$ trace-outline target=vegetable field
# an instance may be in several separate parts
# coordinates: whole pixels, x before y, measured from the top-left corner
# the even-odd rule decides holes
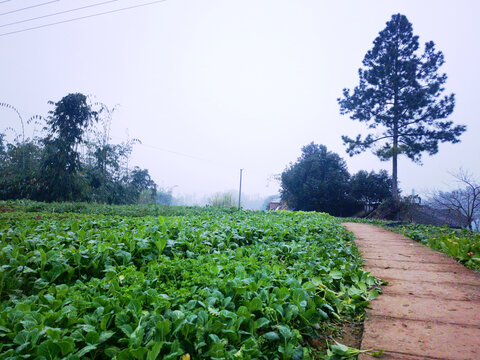
[[[335,323],[362,317],[365,308],[378,293],[376,289],[377,280],[361,269],[359,257],[351,237],[335,219],[325,214],[308,213],[214,212],[177,217],[128,217],[85,214],[13,211],[0,213],[0,359],[183,359],[311,359],[320,356],[312,345],[312,339],[323,339],[323,335]]]

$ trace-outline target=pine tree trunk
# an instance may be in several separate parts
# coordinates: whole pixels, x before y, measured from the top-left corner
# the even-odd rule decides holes
[[[394,151],[392,159],[393,166],[392,173],[392,195],[394,200],[397,201],[399,200],[398,185],[397,166],[397,154],[396,149],[394,146]]]
[[[393,108],[394,112],[393,127],[393,142],[392,167],[393,165],[392,174],[392,195],[395,202],[399,201],[397,166],[398,154],[399,120],[398,95],[399,97],[399,81],[398,83],[399,75],[398,65],[399,47],[400,47],[399,40],[399,28],[398,24],[399,18],[397,18],[396,22],[395,53],[394,66],[395,70],[394,85],[394,103]]]
[[[392,166],[392,196],[395,202],[399,202],[398,179],[398,121],[396,118],[394,121],[393,133]]]

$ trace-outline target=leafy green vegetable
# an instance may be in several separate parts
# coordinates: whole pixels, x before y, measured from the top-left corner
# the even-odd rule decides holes
[[[282,212],[275,213],[207,211],[202,213],[178,217],[129,217],[67,213],[44,213],[12,212],[0,214],[0,358],[137,359],[310,359],[312,351],[306,339],[318,336],[318,331],[334,320],[358,317],[377,293],[373,287],[378,281],[363,270],[351,236],[335,219],[325,214]]]

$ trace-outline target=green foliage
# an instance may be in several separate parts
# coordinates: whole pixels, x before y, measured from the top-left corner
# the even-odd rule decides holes
[[[129,184],[134,193],[134,196],[138,198],[142,192],[147,192],[148,199],[146,199],[146,202],[151,203],[155,203],[156,189],[156,184],[151,178],[147,169],[140,169],[139,167],[135,167],[132,171],[129,176]]]
[[[22,118],[17,110],[8,104],[0,103],[0,106],[16,111],[22,123],[22,137],[17,136],[12,143],[7,143],[4,134],[0,134],[0,199],[28,199],[52,201],[91,201],[116,204],[135,203],[139,201],[152,202],[155,197],[156,187],[147,170],[136,167],[129,169],[128,161],[133,145],[139,140],[133,139],[120,144],[110,144],[109,130],[113,111],[102,104],[90,104],[85,95],[76,93],[67,95],[57,103],[49,102],[56,107],[49,113],[44,129],[46,133],[44,138],[25,139]],[[27,123],[34,120],[38,123],[43,118],[34,115]],[[139,199],[142,192],[151,195]],[[92,125],[104,127],[101,132]],[[101,109],[94,110],[95,105]]]
[[[438,72],[444,61],[443,53],[435,50],[434,42],[426,42],[423,54],[418,54],[419,45],[418,36],[413,35],[412,25],[404,15],[395,14],[374,41],[374,47],[364,56],[363,67],[359,71],[360,83],[351,93],[349,89],[344,89],[342,98],[338,98],[341,114],[350,114],[351,119],[367,123],[370,129],[380,129],[379,134],[371,133],[364,137],[359,135],[354,139],[347,136],[342,137],[348,153],[352,156],[373,147],[376,155],[382,160],[393,159],[393,187],[394,197],[397,198],[397,156],[403,154],[415,162],[419,162],[423,153],[434,154],[438,153],[438,142],[458,143],[459,137],[467,128],[463,125],[454,126],[452,121],[446,120],[453,112],[455,101],[453,94],[442,96],[447,76]]]
[[[38,193],[40,188],[38,180],[40,175],[42,150],[41,145],[36,141],[27,141],[23,142],[17,142],[13,144],[9,143],[0,145],[0,199],[34,198]]]
[[[334,360],[353,359],[357,359],[358,355],[369,352],[369,350],[363,350],[355,349],[339,343],[336,341],[334,345],[330,345],[327,351],[327,355],[322,359],[327,360]]]
[[[174,191],[170,188],[171,189],[159,188],[161,189],[157,189],[156,198],[156,203],[162,205],[167,205],[171,206],[174,202],[174,198],[172,192]]]
[[[79,93],[74,94],[69,94],[56,103],[50,102],[50,104],[55,105],[55,109],[49,112],[50,116],[48,117],[46,122],[48,134],[44,141],[45,146],[42,158],[41,177],[41,186],[46,190],[42,192],[45,200],[51,201],[54,200],[62,201],[71,200],[80,200],[83,179],[79,175],[81,168],[80,158],[77,148],[83,141],[83,135],[88,127],[96,118],[96,114],[87,102],[87,97]]]
[[[317,145],[312,142],[302,148],[302,154],[297,160],[297,162],[288,166],[281,175],[281,192],[282,198],[287,204],[291,208],[295,210],[316,211],[320,211],[327,212],[333,215],[344,216],[354,213],[356,203],[348,196],[348,182],[350,177],[345,162],[338,154],[328,151],[324,145]]]
[[[366,211],[372,210],[385,200],[391,197],[392,193],[392,179],[385,170],[381,170],[378,174],[373,171],[369,173],[362,170],[352,176],[349,183],[349,191],[352,197],[361,203]]]
[[[0,359],[14,358],[123,359],[312,359],[306,339],[315,335],[335,320],[359,316],[378,293],[374,288],[378,281],[363,270],[351,236],[335,219],[325,214],[280,212],[270,213],[237,212],[218,211],[183,217],[127,217],[43,212],[39,213],[5,212],[0,214]]]
[[[223,208],[207,207],[205,208],[197,206],[190,207],[186,206],[171,206],[147,204],[125,205],[111,205],[94,203],[78,202],[53,202],[49,203],[26,200],[19,200],[15,201],[0,201],[0,206],[13,211],[30,213],[43,212],[54,214],[65,213],[73,213],[95,215],[112,215],[133,217],[156,216],[190,216],[195,215],[225,213],[228,214],[236,212],[237,208]]]
[[[147,189],[149,188],[142,190],[139,195],[139,198],[138,203],[141,204],[155,204],[156,200],[156,195],[153,189]]]

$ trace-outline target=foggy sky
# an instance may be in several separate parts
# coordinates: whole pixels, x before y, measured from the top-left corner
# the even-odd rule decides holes
[[[478,85],[480,81],[478,39],[480,24],[476,19],[480,6],[478,1],[387,1],[217,0],[168,0],[158,4],[0,37],[0,101],[15,105],[26,118],[35,114],[46,115],[51,108],[46,101],[58,101],[68,93],[79,92],[92,95],[109,106],[120,105],[113,119],[113,142],[120,142],[128,138],[138,138],[144,143],[135,147],[131,163],[148,169],[153,178],[161,187],[174,188],[174,195],[195,193],[199,196],[238,188],[239,168],[244,168],[243,189],[246,194],[272,195],[278,191],[278,184],[270,178],[299,157],[301,147],[312,141],[323,144],[346,160],[350,171],[387,169],[391,174],[391,162],[381,162],[369,152],[351,158],[346,154],[340,135],[354,136],[367,131],[365,126],[340,115],[337,100],[345,87],[352,88],[358,84],[358,69],[365,54],[392,14],[401,13],[407,16],[422,44],[432,39],[447,61],[442,69],[448,76],[445,94],[455,92],[457,101],[452,121],[469,126],[459,144],[442,144],[436,156],[424,156],[422,167],[402,156],[399,161],[399,179],[404,195],[436,188],[447,189],[452,180],[448,172],[464,168],[480,177]],[[1,26],[13,22],[99,2],[83,0],[61,0],[51,4],[0,16],[0,33],[4,33],[147,2],[143,1],[120,0],[103,6],[11,26]],[[40,0],[14,0],[0,4],[0,14],[44,2]],[[15,113],[0,108],[0,131],[10,126],[20,129]],[[26,135],[33,135],[31,126]]]

